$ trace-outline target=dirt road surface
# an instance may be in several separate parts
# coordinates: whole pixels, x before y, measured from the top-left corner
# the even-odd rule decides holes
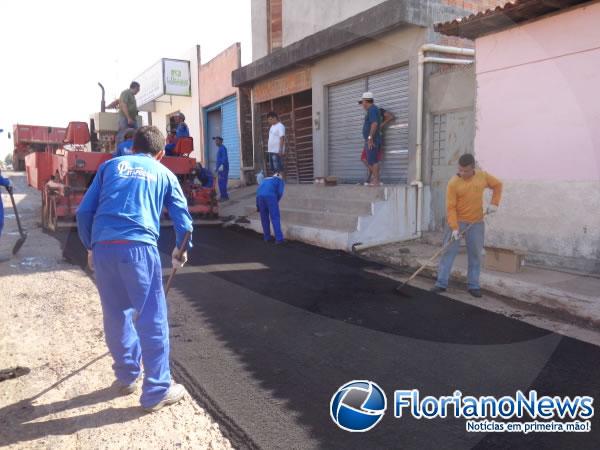
[[[28,368],[30,372],[20,377],[0,382],[0,446],[12,448],[49,448],[53,449],[90,448],[193,448],[228,449],[232,447],[210,416],[187,395],[183,402],[153,414],[145,414],[138,405],[139,393],[119,398],[110,386],[113,381],[110,356],[106,355],[99,298],[93,282],[79,269],[64,262],[58,241],[42,232],[37,224],[39,215],[39,193],[26,187],[23,174],[4,172],[15,183],[15,197],[28,234],[28,239],[18,256],[6,260],[18,235],[9,199],[4,189],[2,193],[7,216],[4,232],[0,240],[0,370],[20,366]]]

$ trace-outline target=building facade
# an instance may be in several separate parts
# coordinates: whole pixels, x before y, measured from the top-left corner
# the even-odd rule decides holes
[[[174,114],[181,113],[185,115],[190,134],[194,141],[194,152],[190,155],[214,171],[216,159],[216,147],[211,137],[222,136],[228,151],[230,167],[229,177],[233,185],[243,183],[243,168],[242,141],[251,130],[243,122],[242,115],[249,111],[249,96],[244,96],[243,91],[231,85],[231,72],[239,68],[241,59],[241,46],[237,42],[204,64],[201,60],[200,45],[186,52],[177,60],[163,59],[141,74],[138,79],[141,85],[141,90],[137,97],[140,109],[148,113],[148,122],[156,126],[166,135],[176,126],[173,120]],[[181,77],[180,84],[188,81],[189,89],[174,94],[164,87],[170,70],[156,70],[163,61],[174,61],[181,66],[190,68]],[[164,77],[162,81],[156,78]]]
[[[480,166],[504,180],[503,201],[497,217],[490,221],[488,241],[498,247],[526,249],[530,262],[592,273],[600,273],[600,129],[597,125],[600,117],[600,2],[570,1],[547,2],[535,1],[518,1],[500,10],[440,25],[438,29],[445,33],[475,40],[476,54],[476,118],[475,153]]]
[[[407,222],[418,229],[402,233],[403,238],[413,237],[422,230],[443,227],[445,219],[444,196],[445,186],[461,153],[472,152],[474,132],[474,103],[475,81],[471,52],[448,54],[426,50],[425,44],[451,45],[470,50],[473,46],[472,41],[438,34],[433,29],[434,23],[459,17],[503,3],[499,1],[470,2],[437,0],[422,1],[370,0],[319,2],[315,0],[296,2],[289,0],[252,0],[253,63],[233,72],[233,84],[251,90],[253,113],[255,166],[266,168],[267,111],[273,110],[279,113],[288,131],[287,174],[289,182],[312,183],[315,177],[335,176],[340,183],[351,184],[363,183],[367,173],[360,159],[363,142],[361,132],[364,112],[357,102],[363,92],[372,91],[377,105],[394,114],[395,119],[384,132],[382,179],[387,185],[406,186],[404,195],[421,197],[405,202],[422,204],[419,211],[407,211]],[[452,60],[442,65],[437,57],[462,60],[459,68]],[[424,73],[420,79],[420,62]]]

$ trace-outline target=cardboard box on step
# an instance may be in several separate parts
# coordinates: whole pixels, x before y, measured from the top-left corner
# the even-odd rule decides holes
[[[526,254],[526,252],[518,250],[505,249],[494,247],[485,247],[485,269],[508,273],[517,273],[521,271],[521,267],[524,265],[524,261]]]

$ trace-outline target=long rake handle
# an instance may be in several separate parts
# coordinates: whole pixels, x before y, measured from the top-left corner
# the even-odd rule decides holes
[[[191,232],[187,231],[189,232],[186,232],[181,246],[179,249],[179,257],[181,257],[185,251],[187,247],[189,240],[191,236]],[[165,290],[165,296],[167,295],[171,287],[172,282],[174,277],[177,272],[177,268],[173,267],[172,271],[168,279]]]
[[[454,242],[451,238],[447,243],[434,253],[434,255],[419,267],[400,287],[401,288],[405,287],[408,283],[414,279],[420,273],[444,251]],[[470,223],[459,235],[461,239],[466,233],[475,223]]]

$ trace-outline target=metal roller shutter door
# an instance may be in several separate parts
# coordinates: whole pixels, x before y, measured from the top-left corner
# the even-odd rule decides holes
[[[240,179],[240,142],[238,130],[237,111],[237,100],[235,97],[222,103],[222,128],[221,132],[224,140],[224,144],[227,149],[229,165],[229,178],[234,179]]]
[[[360,160],[360,154],[363,145],[362,132],[364,113],[357,102],[364,91],[372,91],[375,97],[376,104],[395,115],[395,120],[384,132],[384,157],[382,167],[382,180],[387,183],[403,183],[407,181],[408,159],[408,66],[403,66],[356,80],[328,87],[328,150],[329,174],[336,176],[343,182],[351,183],[364,181],[367,172]]]

